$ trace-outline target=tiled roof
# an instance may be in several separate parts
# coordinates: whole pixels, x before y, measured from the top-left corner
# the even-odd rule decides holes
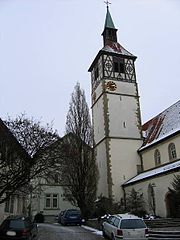
[[[141,173],[129,180],[125,183],[122,185],[128,185],[139,181],[144,180],[148,178],[154,177],[160,174],[164,174],[168,172],[176,170],[180,168],[180,160],[178,160],[178,161],[167,164],[163,166],[161,166],[157,168],[152,169]]]
[[[128,56],[132,56],[135,57],[134,55],[129,52],[123,47],[118,43],[116,42],[109,41],[107,45],[102,48],[102,51],[105,51],[113,53],[120,54]]]
[[[174,104],[152,119],[147,122],[142,126],[144,141],[144,145],[139,149],[142,150],[147,147],[167,137],[180,131],[180,100]]]
[[[0,117],[0,142],[4,141],[5,142],[8,144],[13,144],[13,146],[16,146],[15,151],[19,150],[23,155],[24,157],[29,158],[30,158],[30,157],[23,147],[21,145],[16,138],[5,124]]]

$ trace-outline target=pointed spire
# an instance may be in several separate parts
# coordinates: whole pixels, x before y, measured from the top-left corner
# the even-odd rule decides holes
[[[111,15],[109,11],[109,6],[107,6],[107,10],[105,22],[104,29],[107,28],[111,28],[115,29],[115,28]]]
[[[105,22],[104,29],[103,34],[102,32],[104,42],[104,46],[106,46],[110,40],[112,42],[117,42],[117,33],[116,35],[117,30],[114,25],[109,9],[109,5],[108,7],[109,2],[106,2],[107,6],[107,10]]]

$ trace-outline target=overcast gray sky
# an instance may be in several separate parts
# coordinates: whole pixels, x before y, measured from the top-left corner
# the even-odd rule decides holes
[[[37,119],[42,119],[43,123],[54,121],[54,126],[62,137],[63,136],[66,117],[72,92],[77,81],[85,91],[87,102],[91,107],[90,94],[91,90],[90,75],[87,71],[97,53],[102,47],[102,38],[101,34],[103,30],[106,12],[106,7],[103,0],[0,0],[0,116],[3,120],[9,115],[13,117],[23,112]],[[110,10],[115,26],[118,30],[118,41],[129,51],[138,57],[136,61],[136,72],[139,89],[142,118],[143,123],[148,120],[179,100],[180,84],[180,0],[111,0]]]

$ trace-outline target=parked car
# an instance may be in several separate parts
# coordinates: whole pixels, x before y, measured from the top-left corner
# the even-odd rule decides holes
[[[36,223],[33,223],[30,219],[30,218],[23,216],[10,216],[4,220],[0,226],[0,239],[3,240],[33,240],[37,239],[38,229]]]
[[[81,225],[82,223],[81,212],[79,210],[75,209],[68,209],[66,210],[65,210],[61,218],[61,224],[64,225],[69,225],[67,224],[76,225]]]
[[[61,211],[58,215],[58,220],[57,218],[58,223],[61,223],[62,222],[62,218],[65,212],[66,211]]]
[[[102,229],[104,238],[105,237],[107,237],[113,240],[126,239],[140,239],[138,240],[148,239],[148,229],[146,225],[142,219],[136,216],[128,214],[116,214],[118,215],[113,215],[108,218],[107,220],[102,223]]]

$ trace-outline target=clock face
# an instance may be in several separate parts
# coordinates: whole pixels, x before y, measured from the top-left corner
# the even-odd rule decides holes
[[[108,81],[106,87],[107,89],[111,91],[115,91],[117,88],[116,83],[112,81]]]

